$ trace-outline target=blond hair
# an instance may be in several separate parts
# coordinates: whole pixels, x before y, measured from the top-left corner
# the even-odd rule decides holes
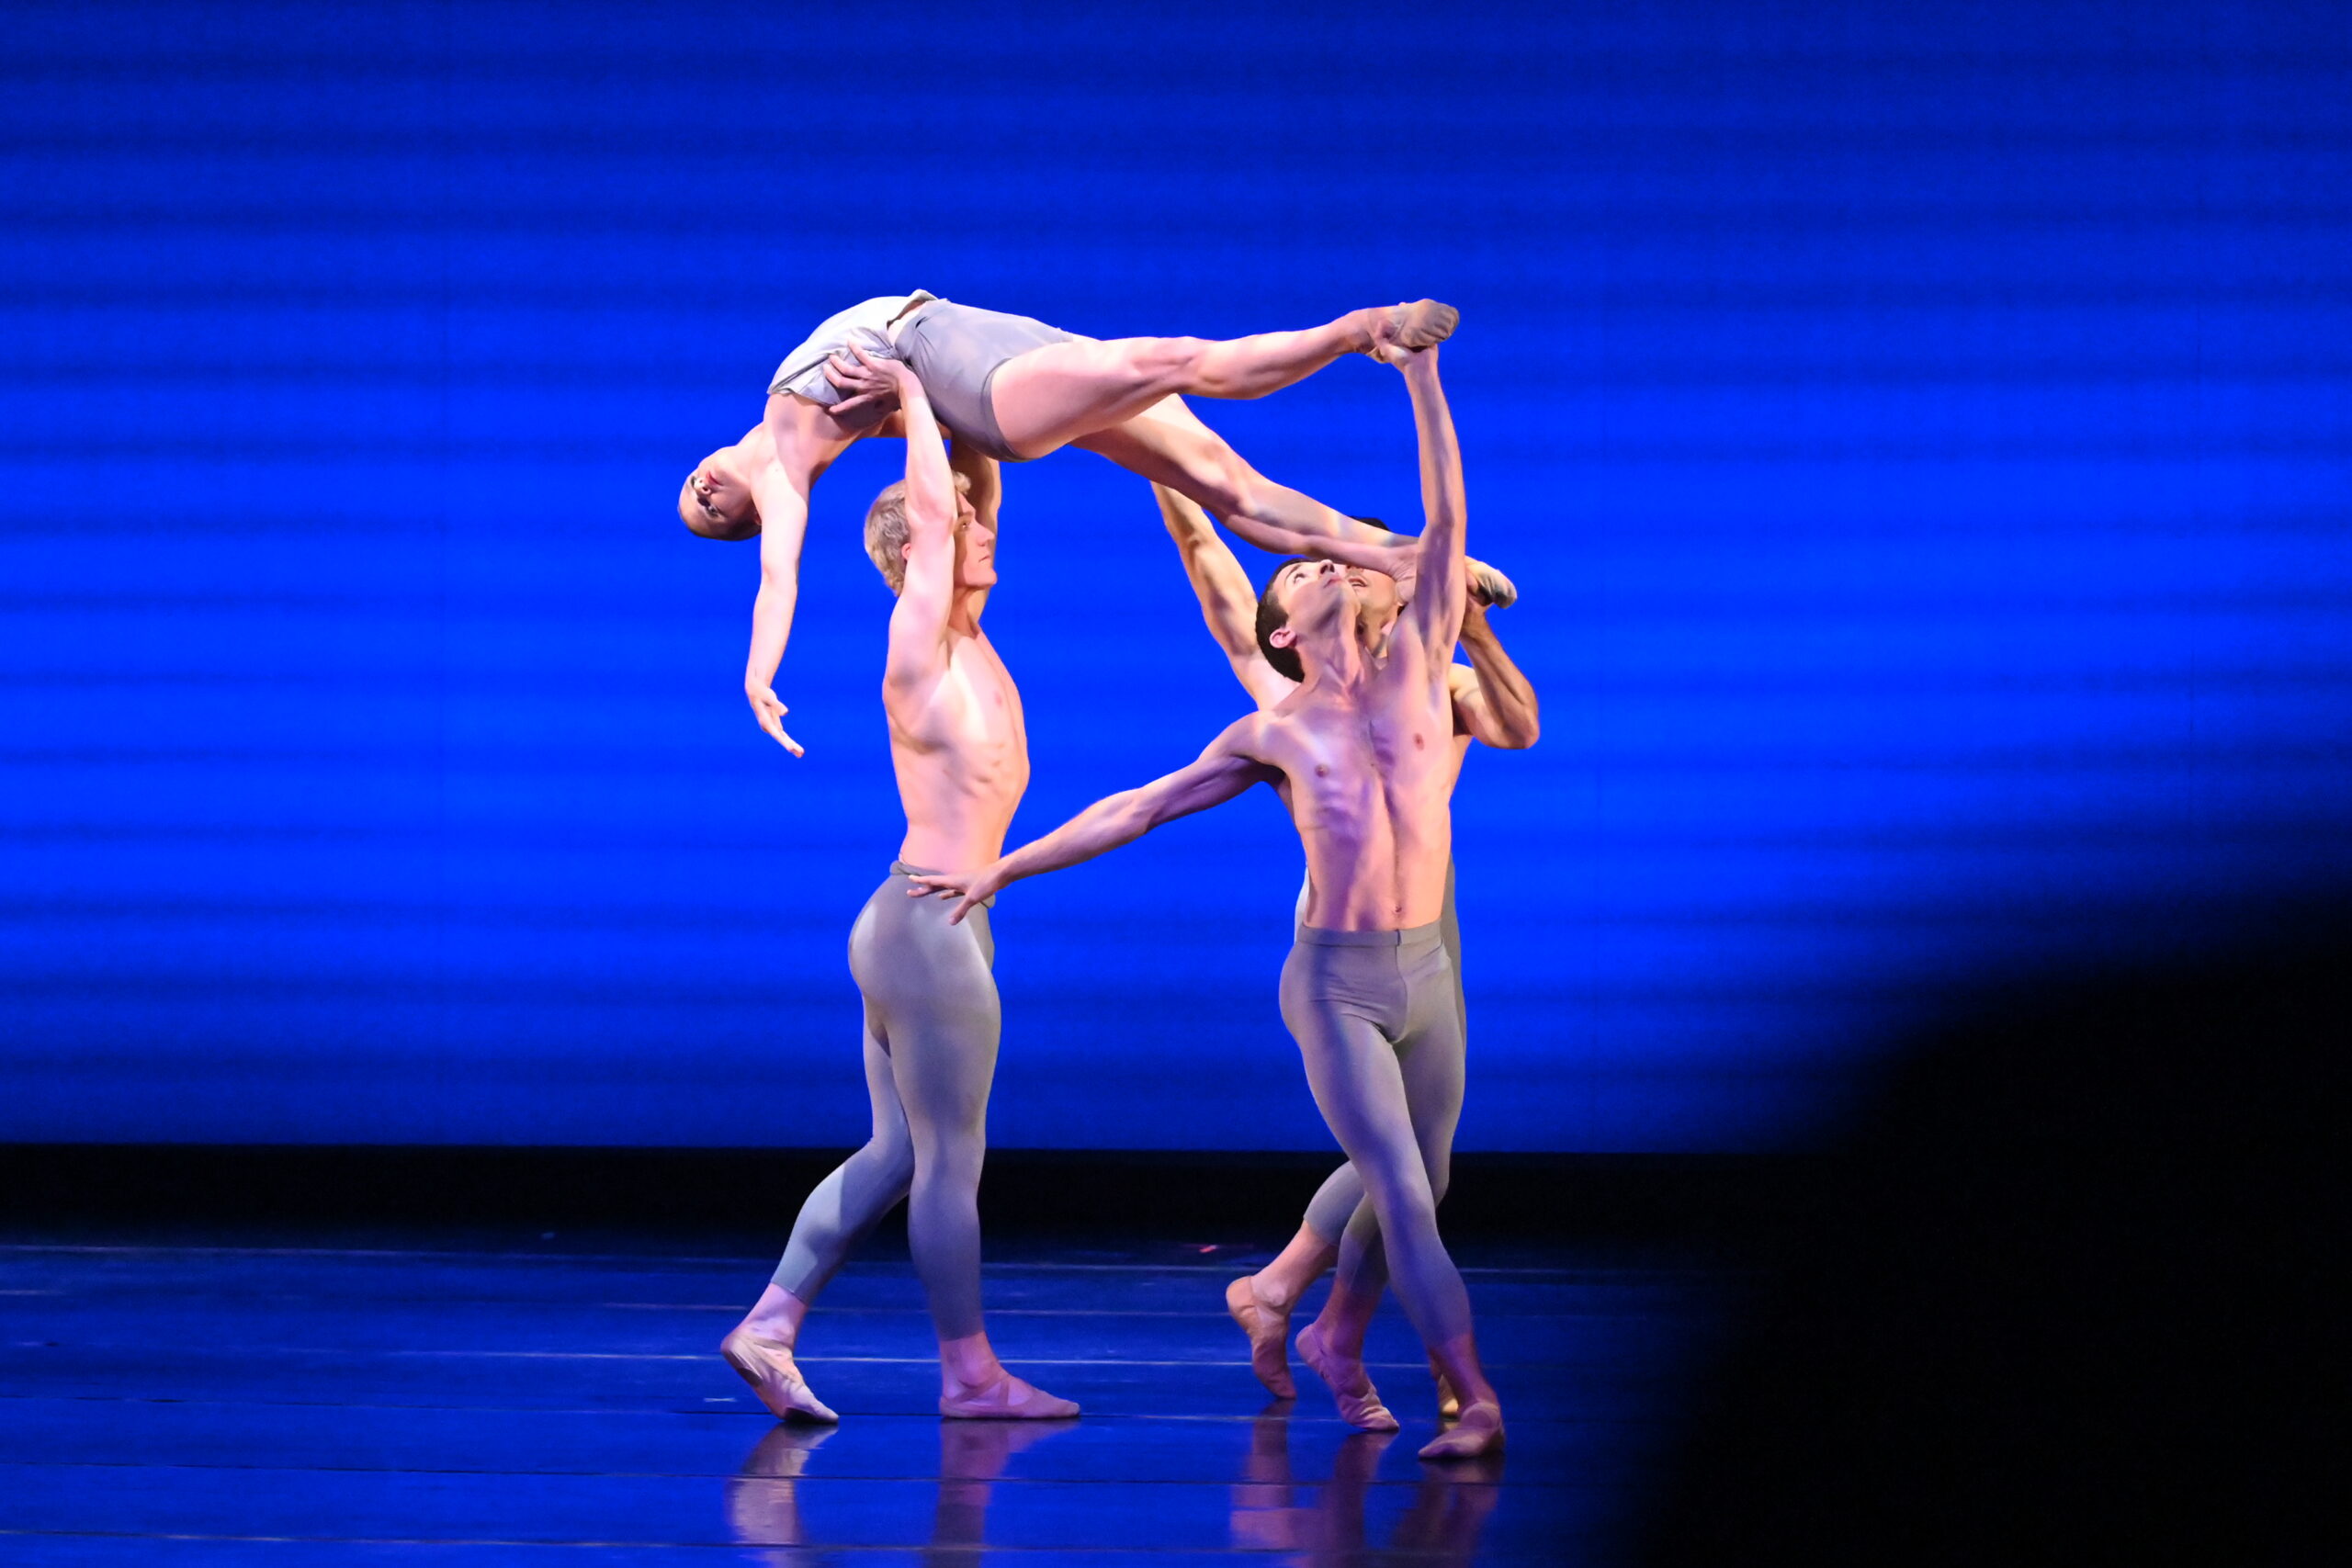
[[[895,595],[902,591],[906,566],[904,551],[910,537],[905,508],[907,484],[901,479],[883,488],[870,507],[865,524],[865,550]]]

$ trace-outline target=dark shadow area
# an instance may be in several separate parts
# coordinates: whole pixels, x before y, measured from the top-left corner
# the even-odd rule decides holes
[[[1657,1499],[1645,1551],[1650,1564],[2312,1562],[2342,1476],[2332,1441],[2344,1410],[2340,1302],[2320,1281],[2344,1251],[2338,1150],[2352,1022],[2352,924],[2340,910],[2237,936],[2219,956],[2165,959],[1984,997],[1899,1057],[1764,1252],[1770,1257]]]
[[[783,1236],[805,1195],[849,1151],[421,1146],[0,1145],[0,1182],[11,1223],[39,1227],[351,1225],[404,1227],[465,1226],[529,1232],[616,1228],[696,1236]],[[989,1153],[982,1190],[983,1222],[991,1234],[1077,1239],[1282,1243],[1295,1230],[1307,1200],[1340,1157],[1337,1153],[1002,1150]],[[1448,1235],[1461,1238],[1713,1246],[1753,1232],[1786,1206],[1795,1170],[1784,1158],[1732,1156],[1567,1156],[1458,1153],[1443,1216]],[[904,1234],[902,1212],[888,1220],[881,1241]]]

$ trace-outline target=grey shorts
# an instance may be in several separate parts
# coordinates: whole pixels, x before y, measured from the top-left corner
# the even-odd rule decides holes
[[[1010,359],[1047,344],[1086,340],[1031,319],[944,301],[919,306],[899,327],[897,351],[922,381],[935,414],[959,439],[1000,461],[1025,461],[1006,446],[992,403],[992,383],[998,370]]]

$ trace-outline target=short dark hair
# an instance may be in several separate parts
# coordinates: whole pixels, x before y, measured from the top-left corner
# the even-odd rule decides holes
[[[1380,518],[1373,516],[1355,516],[1352,520],[1366,525],[1393,535],[1396,531]]]
[[[1272,632],[1287,625],[1287,615],[1276,599],[1275,591],[1281,576],[1291,565],[1315,563],[1315,557],[1295,556],[1278,563],[1259,600],[1255,625],[1258,646],[1270,666],[1279,673],[1295,682],[1304,682],[1304,665],[1295,648],[1277,647],[1270,640]]]

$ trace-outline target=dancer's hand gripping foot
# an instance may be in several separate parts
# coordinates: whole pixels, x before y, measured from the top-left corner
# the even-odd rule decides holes
[[[1426,299],[1374,311],[1368,353],[1386,364],[1400,365],[1411,355],[1440,344],[1451,336],[1460,321],[1457,309],[1432,299]]]
[[[1296,1389],[1287,1364],[1286,1345],[1290,1311],[1272,1306],[1257,1294],[1254,1276],[1244,1276],[1230,1282],[1225,1294],[1229,1314],[1249,1338],[1252,1370],[1268,1391],[1278,1399],[1295,1399]]]
[[[720,1352],[729,1366],[752,1387],[765,1407],[781,1419],[833,1424],[839,1421],[838,1415],[816,1397],[797,1370],[792,1345],[759,1338],[740,1326],[723,1338]]]
[[[938,1407],[942,1416],[959,1418],[1005,1420],[1048,1420],[1074,1417],[1081,1412],[1077,1403],[1053,1396],[999,1367],[994,1379],[974,1386],[958,1382],[944,1385]]]
[[[1365,1431],[1395,1431],[1401,1425],[1382,1402],[1360,1359],[1343,1357],[1327,1348],[1319,1333],[1319,1324],[1312,1323],[1299,1332],[1295,1343],[1301,1356],[1332,1391],[1340,1416],[1353,1427]]]

